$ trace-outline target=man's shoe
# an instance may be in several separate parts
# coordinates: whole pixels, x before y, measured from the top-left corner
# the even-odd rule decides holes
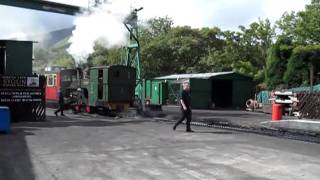
[[[190,130],[186,130],[186,132],[195,132],[193,130],[189,129]]]
[[[173,129],[174,132],[176,130],[176,126],[174,126]]]
[[[63,114],[61,114],[61,116],[66,116]]]
[[[57,112],[54,112],[55,116],[58,116]]]

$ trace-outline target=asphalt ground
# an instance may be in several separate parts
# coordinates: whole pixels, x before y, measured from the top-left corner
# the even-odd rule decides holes
[[[320,121],[313,119],[299,119],[295,117],[291,116],[283,116],[281,121],[271,121],[271,114],[266,114],[259,112],[252,112],[240,110],[193,110],[193,122],[201,122],[207,124],[211,124],[232,127],[238,127],[242,129],[252,129],[256,130],[265,129],[275,130],[283,132],[285,131],[289,132],[293,134],[302,135],[307,135],[316,140],[316,142],[320,142]],[[175,106],[164,106],[161,113],[165,119],[170,120],[177,120],[180,116],[180,111],[179,107]]]
[[[176,132],[172,130],[172,123],[159,121],[152,119],[138,117],[126,118],[114,118],[95,115],[77,115],[67,114],[67,117],[55,117],[50,109],[48,112],[47,122],[26,122],[14,124],[10,135],[0,134],[0,180],[7,180],[57,180],[72,180],[79,179],[83,180],[126,179],[134,180],[153,179],[197,179],[201,180],[206,179],[278,179],[284,180],[301,179],[315,180],[320,178],[320,145],[304,142],[246,133],[200,127],[193,127],[195,133],[186,133],[184,125],[179,126]]]

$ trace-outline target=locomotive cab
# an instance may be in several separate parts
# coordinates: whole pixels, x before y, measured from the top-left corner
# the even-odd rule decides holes
[[[126,66],[116,65],[111,66],[97,67],[90,68],[90,77],[88,87],[89,97],[88,101],[89,107],[102,111],[119,111],[124,110],[128,108],[132,102],[134,96],[134,92],[136,81],[136,73],[135,68],[130,67]]]

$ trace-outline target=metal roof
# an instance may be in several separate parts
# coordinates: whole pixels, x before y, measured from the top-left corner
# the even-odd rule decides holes
[[[4,43],[7,42],[27,42],[32,43],[30,42],[35,43],[35,41],[27,40],[22,40],[8,39],[0,39],[0,42]]]
[[[193,79],[191,78],[198,79],[211,79],[209,78],[222,75],[226,75],[236,73],[232,71],[228,71],[230,72],[223,72],[209,73],[205,73],[189,74],[176,74],[165,76],[154,78],[157,79],[164,79],[162,80],[169,79]]]

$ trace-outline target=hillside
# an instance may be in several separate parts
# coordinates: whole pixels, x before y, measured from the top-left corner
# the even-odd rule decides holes
[[[34,60],[33,69],[34,71],[39,73],[43,73],[44,68],[47,66],[53,65],[68,66],[72,66],[73,61],[72,60],[71,56],[68,54],[66,50],[69,46],[69,45],[68,41],[72,34],[72,29],[73,31],[74,27],[70,27],[70,28],[63,29],[55,31],[35,37],[33,38],[36,39],[41,39],[41,41],[37,41],[40,43],[35,44],[34,51]]]
[[[69,27],[71,28],[67,28],[58,30],[43,34],[32,37],[29,39],[32,39],[38,42],[40,42],[35,46],[37,47],[46,48],[50,48],[61,41],[72,35],[72,31],[74,30],[74,27]]]

